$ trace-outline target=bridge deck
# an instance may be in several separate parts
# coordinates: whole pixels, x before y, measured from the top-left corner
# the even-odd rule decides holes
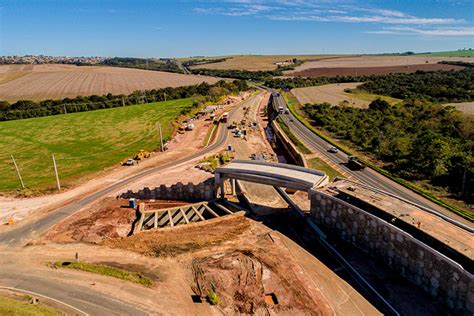
[[[320,171],[287,164],[277,163],[270,163],[258,161],[252,161],[236,160],[223,167],[217,169],[216,174],[221,177],[226,177],[271,185],[302,190],[307,190],[315,186],[319,186],[325,183],[328,177],[325,173]]]

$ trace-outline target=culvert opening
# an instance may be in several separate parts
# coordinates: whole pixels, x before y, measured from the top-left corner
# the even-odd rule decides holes
[[[268,305],[277,305],[279,303],[278,300],[277,296],[273,293],[270,293],[265,295],[265,303]]]
[[[202,303],[202,299],[201,296],[197,295],[191,295],[191,296],[193,303]]]
[[[65,261],[67,262],[62,262],[61,265],[63,266],[67,266],[71,265],[71,262],[69,262]]]

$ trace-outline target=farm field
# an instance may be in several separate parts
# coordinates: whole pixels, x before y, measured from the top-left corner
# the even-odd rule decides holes
[[[276,62],[281,62],[295,58],[302,60],[318,60],[328,58],[340,57],[345,55],[243,55],[239,56],[224,56],[230,58],[223,62],[221,62],[202,65],[197,65],[190,68],[224,69],[231,69],[255,71],[262,70],[273,70],[277,68]]]
[[[474,102],[464,102],[460,103],[450,103],[445,105],[447,105],[455,107],[457,109],[462,112],[467,114],[474,115]]]
[[[474,50],[462,50],[460,51],[452,51],[436,52],[426,53],[418,54],[415,55],[419,56],[446,56],[451,57],[449,56],[464,57],[474,57]]]
[[[81,95],[104,95],[109,93],[116,94],[129,94],[136,90],[184,86],[198,84],[202,82],[215,83],[220,79],[209,77],[179,74],[173,73],[103,66],[84,66],[49,64],[45,65],[0,65],[0,100],[5,100],[12,102],[19,100],[33,100],[60,99],[68,97],[75,97]]]
[[[414,72],[418,70],[428,71],[441,70],[456,70],[463,69],[463,67],[450,65],[438,64],[441,61],[459,61],[474,62],[474,58],[466,57],[454,57],[412,56],[354,56],[352,57],[346,57],[327,59],[316,61],[309,61],[295,68],[295,70],[285,72],[285,76],[295,76],[310,77],[346,75],[350,76],[365,75],[380,75],[392,73],[405,73]]]
[[[370,103],[375,99],[380,98],[392,104],[395,104],[401,101],[401,100],[385,96],[381,96],[372,94],[359,92],[351,93],[344,92],[345,89],[355,89],[363,83],[360,82],[358,83],[352,83],[330,84],[318,86],[292,89],[291,91],[301,104],[312,103],[321,103],[326,102],[332,105],[342,105],[360,108],[367,108]]]
[[[324,68],[313,68],[291,73],[291,76],[302,77],[317,77],[326,76],[328,77],[343,76],[378,75],[384,75],[394,73],[412,73],[419,70],[423,71],[454,70],[460,70],[465,67],[460,66],[441,64],[420,64],[418,65],[395,66],[377,67],[346,67]]]
[[[47,190],[55,186],[55,178],[53,168],[52,156],[54,152],[57,161],[61,184],[66,187],[79,177],[93,173],[116,164],[129,157],[133,156],[141,149],[152,150],[159,146],[159,137],[156,127],[157,122],[161,123],[165,140],[170,137],[173,131],[172,123],[180,114],[183,109],[189,109],[194,102],[194,98],[177,100],[77,113],[20,120],[0,122],[0,132],[2,136],[0,140],[0,191],[8,191],[20,188],[19,182],[10,155],[14,155],[25,184],[29,188],[37,190]]]
[[[441,61],[457,61],[474,62],[474,58],[466,57],[453,57],[411,56],[353,56],[351,57],[346,57],[327,59],[307,62],[295,68],[294,72],[315,68],[335,68],[356,67],[360,68],[375,67],[402,66],[428,64],[436,64]]]

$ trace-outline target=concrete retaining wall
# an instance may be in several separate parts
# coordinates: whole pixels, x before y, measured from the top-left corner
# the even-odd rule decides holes
[[[276,122],[274,119],[271,124],[272,127],[275,133],[275,136],[278,141],[283,145],[283,147],[288,154],[292,157],[295,162],[299,165],[307,168],[308,167],[305,159],[303,154],[299,152],[297,148]]]
[[[473,275],[463,269],[460,265],[433,249],[415,239],[411,235],[363,210],[325,193],[311,190],[310,194],[311,204],[311,216],[320,226],[337,235],[341,238],[366,251],[372,256],[382,259],[388,266],[419,286],[434,297],[444,301],[446,305],[461,315],[474,315],[474,280]]]
[[[161,186],[152,188],[146,187],[136,192],[130,190],[120,195],[119,198],[130,198],[150,200],[174,200],[194,202],[207,201],[215,198],[214,179],[212,178],[198,184],[188,183],[187,185],[180,182],[170,186],[161,185]]]

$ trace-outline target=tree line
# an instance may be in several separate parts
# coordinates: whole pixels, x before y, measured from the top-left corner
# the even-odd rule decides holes
[[[303,64],[305,62],[294,58],[291,64],[287,65],[278,65],[276,69],[272,70],[262,71],[264,70],[254,71],[245,70],[229,69],[216,69],[198,68],[190,69],[192,74],[209,76],[225,78],[231,78],[243,80],[254,81],[262,81],[271,80],[275,76],[280,76],[284,75],[284,71],[290,70],[294,70],[296,66]]]
[[[384,162],[384,169],[402,178],[409,180],[427,180],[434,185],[447,188],[452,194],[468,203],[474,203],[474,120],[472,116],[465,115],[453,108],[417,101],[409,101],[397,106],[391,106],[385,101],[379,99],[372,102],[367,109],[337,106],[332,106],[326,103],[320,104],[309,104],[302,106],[312,124],[328,131],[336,138],[347,140],[356,145],[358,149],[371,154]]]
[[[129,106],[141,103],[147,103],[186,98],[197,96],[205,96],[210,100],[215,101],[220,96],[241,91],[249,90],[249,87],[246,82],[241,80],[227,81],[222,80],[213,85],[204,82],[198,85],[170,88],[172,87],[140,91],[136,91],[128,95],[114,95],[110,94],[104,95],[79,96],[74,98],[68,98],[57,100],[46,100],[37,102],[29,100],[21,100],[11,104],[6,101],[0,101],[0,121],[4,121],[70,113],[125,106]]]
[[[141,69],[170,72],[177,73],[182,73],[182,70],[178,66],[175,61],[170,59],[166,60],[160,60],[152,58],[148,59],[142,58],[120,57],[112,57],[114,58],[109,58],[98,64],[100,65],[130,68]]]

